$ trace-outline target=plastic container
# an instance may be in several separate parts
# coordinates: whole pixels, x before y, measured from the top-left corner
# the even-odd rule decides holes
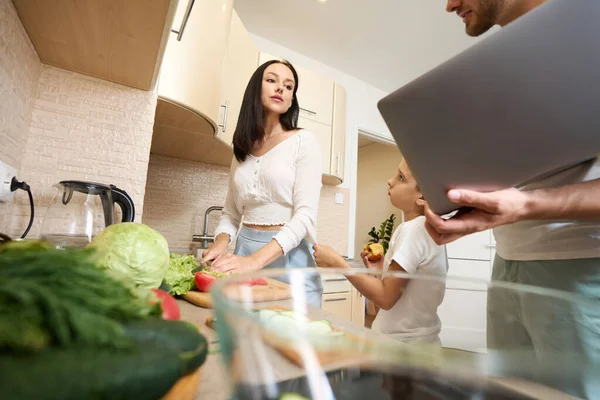
[[[563,399],[572,395],[583,398],[600,398],[600,305],[597,300],[557,291],[521,285],[387,272],[385,276],[409,281],[402,293],[408,298],[412,289],[432,295],[410,307],[421,307],[423,315],[427,315],[427,301],[437,304],[436,295],[442,289],[480,293],[478,298],[487,303],[487,346],[477,352],[442,348],[450,334],[460,327],[460,319],[469,317],[473,304],[464,304],[464,310],[457,306],[455,298],[447,293],[438,311],[442,316],[441,332],[436,332],[436,319],[429,320],[429,335],[420,336],[413,334],[390,337],[353,323],[324,309],[309,304],[306,300],[319,295],[308,287],[323,274],[339,273],[351,279],[381,278],[384,273],[358,269],[308,269],[264,270],[253,275],[231,276],[216,283],[212,290],[217,330],[221,348],[236,399],[302,399],[344,400],[365,399],[373,400],[402,399]],[[250,278],[267,278],[289,282],[289,299],[255,302],[254,287],[248,284]],[[520,325],[524,309],[538,310],[528,313],[525,324],[535,328],[532,335],[536,348],[527,343],[515,327]],[[481,324],[483,330],[486,326],[486,315],[484,311]],[[582,350],[582,337],[591,349]],[[455,319],[447,317],[450,305]]]

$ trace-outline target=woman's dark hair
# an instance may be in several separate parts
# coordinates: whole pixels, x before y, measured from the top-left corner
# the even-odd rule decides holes
[[[236,128],[233,137],[233,148],[234,154],[238,162],[243,162],[251,151],[257,141],[261,141],[265,138],[264,121],[265,113],[263,109],[261,97],[264,71],[271,65],[277,63],[285,65],[292,71],[295,82],[293,92],[292,103],[288,111],[280,116],[280,122],[283,128],[287,131],[297,129],[298,118],[299,114],[299,104],[296,95],[298,87],[298,75],[295,69],[288,61],[272,60],[261,65],[254,73],[250,79],[245,91]]]

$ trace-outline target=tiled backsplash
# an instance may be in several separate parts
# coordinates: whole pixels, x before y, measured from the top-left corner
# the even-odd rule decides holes
[[[160,231],[167,239],[173,249],[186,249],[190,247],[192,235],[202,233],[204,226],[204,213],[209,206],[222,206],[225,202],[230,169],[155,155],[151,155],[148,173],[143,222]],[[349,189],[324,186],[321,193],[318,224],[318,239],[321,243],[331,246],[346,256],[348,245]],[[209,219],[209,235],[213,234],[221,212],[212,212]],[[344,193],[344,203],[340,205],[333,202],[335,193]]]
[[[41,63],[37,54],[29,38],[18,17],[16,10],[10,0],[0,0],[0,160],[16,168],[20,168],[23,157],[27,135],[29,128],[35,95],[40,75]],[[11,219],[12,203],[0,203],[0,232],[8,232]]]
[[[128,192],[136,205],[136,221],[141,220],[145,187],[157,94],[136,89],[48,66],[43,65],[33,109],[31,124],[24,157],[19,176],[32,187],[36,205],[37,218],[31,236],[39,234],[42,218],[55,193],[53,185],[62,180],[83,180],[115,185]],[[25,228],[29,216],[28,199],[21,192],[16,200],[11,233],[16,234]]]
[[[207,208],[215,205],[222,206],[225,201],[229,176],[229,168],[210,165],[187,161],[151,154],[146,185],[145,208],[143,222],[162,233],[167,239],[171,248],[184,249],[190,246],[192,235],[197,234],[202,234],[203,228],[204,213]],[[220,212],[214,212],[210,214],[209,235],[214,232]]]

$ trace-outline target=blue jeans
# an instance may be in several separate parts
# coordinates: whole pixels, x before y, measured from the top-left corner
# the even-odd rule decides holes
[[[271,241],[278,232],[257,230],[242,226],[237,239],[234,254],[241,256],[249,256]],[[266,269],[281,268],[296,268],[317,267],[313,257],[312,245],[307,240],[302,240],[300,244],[286,254],[265,267]],[[305,293],[309,304],[320,308],[323,287],[320,276],[317,273],[307,276]],[[283,276],[275,279],[289,283],[288,277]]]

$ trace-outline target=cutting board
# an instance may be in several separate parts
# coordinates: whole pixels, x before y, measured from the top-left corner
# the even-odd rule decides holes
[[[362,337],[334,328],[334,331],[340,331],[344,332],[344,336],[349,343],[342,348],[323,350],[315,352],[316,357],[322,367],[326,368],[333,365],[353,365],[365,362],[365,352],[361,350],[365,347],[374,344]],[[302,357],[300,350],[295,344],[263,331],[262,336],[264,342],[273,348],[281,355],[293,364],[304,369],[304,357]],[[206,324],[210,329],[215,329],[215,321],[214,317],[210,316],[206,318]],[[276,307],[265,307],[266,309],[288,311],[285,307],[274,306]]]
[[[288,284],[266,277],[267,285],[256,285],[247,287],[251,290],[252,295],[249,299],[252,303],[282,300],[291,298],[291,288]],[[200,292],[196,290],[193,290],[182,296],[182,298],[191,303],[200,307],[207,308],[212,308],[212,296],[208,293]],[[238,298],[238,292],[233,292],[228,294],[232,299],[236,299],[236,295]]]

